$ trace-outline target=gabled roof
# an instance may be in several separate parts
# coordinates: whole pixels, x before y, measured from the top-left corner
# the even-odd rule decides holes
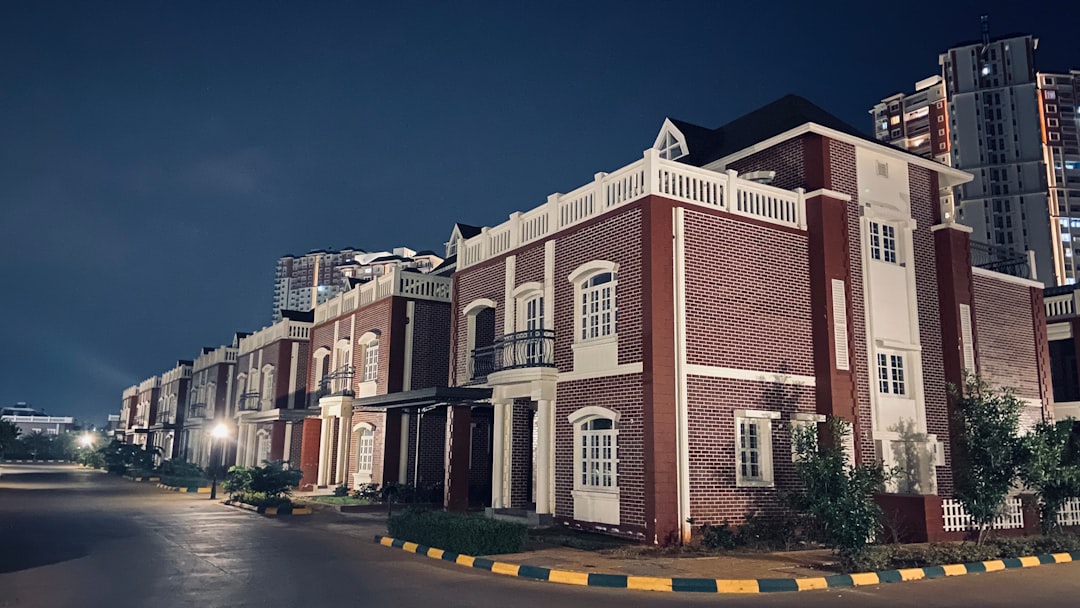
[[[796,95],[787,95],[715,129],[710,129],[675,119],[668,119],[686,136],[689,154],[677,160],[696,166],[703,166],[711,162],[807,123],[814,123],[877,144],[881,143],[804,98]]]
[[[457,223],[454,225],[463,238],[471,238],[477,235],[482,231],[481,227],[461,223]]]
[[[302,311],[283,309],[281,311],[282,317],[293,321],[302,322],[314,322],[314,310]]]

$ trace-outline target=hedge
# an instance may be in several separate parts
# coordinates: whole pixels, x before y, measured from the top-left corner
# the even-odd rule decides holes
[[[474,556],[521,552],[527,533],[527,527],[521,524],[491,519],[485,517],[433,511],[408,510],[389,517],[388,534],[395,538],[445,550]]]
[[[993,539],[982,545],[967,543],[935,543],[927,545],[887,545],[869,546],[849,563],[842,564],[845,570],[863,572],[976,562],[1004,558],[1013,558],[1080,550],[1080,536],[1069,534],[1058,534],[1049,536]]]

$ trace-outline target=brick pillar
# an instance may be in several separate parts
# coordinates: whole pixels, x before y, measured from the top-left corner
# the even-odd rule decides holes
[[[301,490],[308,490],[313,489],[317,482],[321,447],[322,420],[318,417],[303,419],[300,461],[300,468],[303,474],[300,484]]]
[[[468,510],[469,502],[469,474],[471,451],[471,407],[467,405],[454,405],[448,407],[446,425],[446,442],[445,451],[448,456],[444,484],[444,506],[446,510],[463,512]]]
[[[858,420],[854,358],[863,354],[855,352],[854,333],[851,328],[854,315],[852,310],[847,201],[823,194],[806,199],[807,229],[810,264],[811,301],[817,413],[844,418],[853,425],[854,437],[861,437]],[[839,332],[845,332],[844,337],[839,337]]]
[[[285,427],[287,423],[282,420],[272,421],[271,435],[270,439],[271,441],[269,459],[273,461],[279,461],[284,459],[285,435]]]
[[[667,199],[648,197],[643,203],[643,311],[643,413],[645,481],[644,491],[645,531],[646,542],[657,544],[670,544],[680,541],[677,441],[678,433],[676,402],[674,306],[673,206]]]
[[[384,484],[398,481],[402,453],[401,438],[401,431],[402,417],[399,410],[393,409],[387,411],[383,416],[382,432],[383,436],[382,473],[382,479],[374,481]]]

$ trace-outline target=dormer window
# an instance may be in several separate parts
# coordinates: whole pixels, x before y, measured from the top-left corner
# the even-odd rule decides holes
[[[683,146],[675,136],[669,132],[665,132],[662,138],[658,149],[660,157],[669,160],[675,160],[686,155],[686,152]]]

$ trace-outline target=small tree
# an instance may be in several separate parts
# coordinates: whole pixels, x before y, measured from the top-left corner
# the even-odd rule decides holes
[[[1022,459],[1021,441],[1019,435],[1019,414],[1023,405],[1010,388],[994,389],[976,375],[967,374],[961,391],[951,386],[956,406],[955,420],[954,493],[979,529],[978,544],[982,544],[993,521],[1001,512],[1009,491],[1017,477]]]
[[[5,420],[0,420],[0,457],[4,456],[6,452],[14,447],[21,432],[20,428],[12,422]]]
[[[1069,419],[1055,423],[1039,423],[1032,432],[1023,438],[1024,459],[1020,469],[1020,477],[1026,486],[1038,493],[1041,523],[1044,534],[1050,534],[1057,526],[1058,512],[1068,500],[1080,497],[1080,446],[1074,431],[1075,420]]]
[[[873,498],[891,476],[879,463],[856,465],[849,463],[843,448],[844,440],[851,432],[850,425],[842,418],[830,417],[826,425],[827,441],[819,441],[816,427],[794,427],[793,432],[796,460],[796,470],[804,485],[804,491],[792,494],[792,505],[799,510],[810,513],[820,522],[826,545],[835,550],[845,564],[849,564],[862,553],[867,543],[881,531],[882,511]]]

